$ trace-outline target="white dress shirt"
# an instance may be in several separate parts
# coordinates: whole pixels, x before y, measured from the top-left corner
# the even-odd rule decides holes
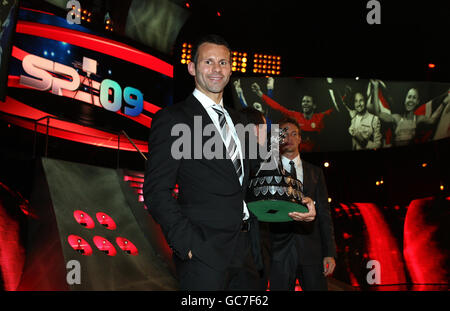
[[[196,88],[193,93],[193,94],[202,105],[206,111],[221,135],[222,140],[225,144],[224,138],[222,135],[221,128],[219,122],[219,118],[218,113],[214,111],[213,107],[217,105],[213,100]],[[225,118],[230,130],[232,137],[235,142],[240,156],[241,166],[244,171],[243,155],[241,144],[239,139],[233,122],[227,111],[223,105],[223,100],[222,98],[219,104],[224,112]],[[244,216],[243,219],[246,220],[249,218],[249,212],[245,201],[243,201],[243,212]],[[242,186],[244,174],[242,174],[238,180]]]

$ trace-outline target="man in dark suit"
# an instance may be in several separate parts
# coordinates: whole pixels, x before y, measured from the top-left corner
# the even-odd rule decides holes
[[[149,154],[144,185],[144,196],[149,212],[160,225],[168,243],[174,254],[174,261],[182,290],[209,290],[252,289],[239,278],[244,268],[253,269],[253,274],[263,267],[259,246],[259,233],[257,220],[248,209],[244,201],[244,194],[248,181],[249,164],[236,130],[235,123],[246,123],[243,117],[234,113],[223,105],[223,90],[229,80],[231,73],[231,52],[227,43],[219,36],[211,35],[203,38],[197,43],[193,53],[194,58],[188,65],[188,71],[195,79],[196,90],[184,101],[161,110],[153,119],[149,139]],[[178,200],[171,195],[176,183],[179,188]],[[175,136],[181,132],[187,135]],[[216,144],[210,144],[215,138]]]
[[[305,161],[300,159],[299,147],[301,140],[300,127],[294,119],[285,118],[279,122],[280,128],[287,128],[285,142],[280,146],[281,160],[284,169],[303,183],[303,193],[314,200],[317,216],[312,222],[305,222],[300,213],[291,213],[290,217],[295,221],[283,223],[261,224],[262,237],[269,237],[269,243],[262,243],[267,246],[270,259],[270,290],[294,290],[297,277],[303,290],[327,290],[326,276],[331,275],[335,267],[336,246],[334,236],[334,231],[331,217],[325,180],[321,169]]]

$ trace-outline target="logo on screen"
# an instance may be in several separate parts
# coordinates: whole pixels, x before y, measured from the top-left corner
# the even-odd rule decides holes
[[[63,96],[63,90],[76,91],[80,88],[80,76],[76,70],[69,66],[59,63],[31,54],[23,58],[22,66],[25,72],[31,76],[20,75],[20,84],[42,91],[47,91],[51,89],[51,92],[56,95]],[[125,103],[123,110],[124,114],[134,117],[138,116],[143,111],[143,95],[141,91],[135,88],[128,86],[122,90],[121,86],[116,81],[109,79],[105,79],[101,82],[98,90],[100,94],[99,99],[103,108],[109,111],[116,112],[122,109],[122,98]],[[86,78],[89,79],[91,74],[96,74],[97,62],[84,56],[82,69],[86,74]],[[60,78],[55,75],[58,75],[65,78]]]

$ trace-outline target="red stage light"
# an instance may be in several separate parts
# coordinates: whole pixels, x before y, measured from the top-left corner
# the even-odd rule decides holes
[[[116,240],[116,242],[120,249],[121,249],[128,254],[135,256],[138,255],[138,250],[135,245],[128,240],[128,239],[121,237],[117,237]]]
[[[109,256],[114,256],[118,253],[117,252],[115,248],[106,238],[99,236],[95,236],[93,239],[94,243],[99,250],[103,252]]]
[[[298,279],[296,280],[295,291],[303,291],[299,283]]]
[[[124,176],[124,181],[128,181],[141,182],[143,183],[144,182],[144,178],[138,177],[128,176]]]
[[[101,212],[97,212],[99,213],[96,213],[96,217],[99,223],[105,227],[110,230],[115,230],[117,227],[116,223],[114,221],[110,216],[105,213]]]
[[[88,256],[92,255],[92,249],[88,242],[79,236],[75,235],[69,235],[68,238],[68,242],[73,249],[83,255]]]
[[[26,250],[24,246],[21,242],[21,225],[19,219],[9,212],[9,208],[14,206],[9,206],[9,200],[0,200],[0,278],[2,282],[0,284],[0,291],[4,290],[11,291],[16,290],[20,283],[22,274],[26,259]],[[1,199],[7,199],[3,195]]]
[[[429,63],[428,66],[431,70],[432,69],[436,67],[436,65],[432,63]]]
[[[130,187],[135,188],[142,188],[143,186],[142,182],[131,182],[130,180],[129,185]]]
[[[89,229],[91,229],[95,227],[95,224],[93,220],[87,213],[80,210],[76,210],[73,215],[74,215],[75,220],[81,225]]]

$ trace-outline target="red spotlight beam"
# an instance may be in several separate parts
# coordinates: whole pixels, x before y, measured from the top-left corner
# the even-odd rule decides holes
[[[86,33],[60,27],[24,21],[18,21],[16,28],[17,33],[27,34],[63,42],[89,49],[127,61],[160,73],[173,79],[173,66],[151,55],[138,50],[122,43],[105,38]]]
[[[431,288],[424,285],[422,286],[418,284],[428,284],[432,283],[437,284],[448,284],[448,267],[446,263],[449,257],[448,250],[440,249],[436,237],[436,231],[439,229],[438,224],[428,222],[424,216],[430,212],[436,199],[432,197],[422,199],[418,199],[411,201],[406,213],[404,225],[404,247],[403,252],[406,264],[413,283],[416,285],[413,290],[425,290]],[[440,225],[447,225],[443,221]]]
[[[390,289],[401,289],[401,284],[406,284],[406,279],[404,271],[404,267],[401,253],[398,248],[396,241],[391,232],[382,214],[376,205],[371,203],[354,203],[353,205],[359,210],[367,229],[367,238],[369,257],[379,261],[381,268],[381,284],[378,285],[396,284]],[[343,208],[345,205],[341,203]]]

